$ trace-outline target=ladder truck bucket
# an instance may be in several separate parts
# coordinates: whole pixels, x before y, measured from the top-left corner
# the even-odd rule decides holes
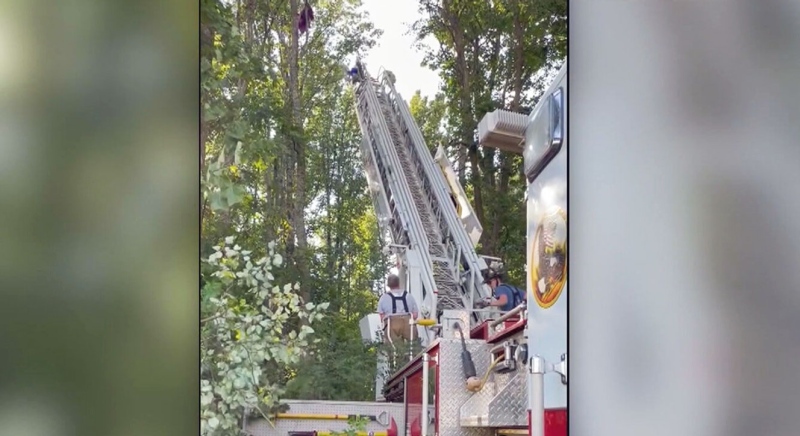
[[[381,330],[381,323],[379,314],[375,313],[372,313],[365,316],[360,320],[359,325],[363,342],[375,342],[379,340],[379,333]]]

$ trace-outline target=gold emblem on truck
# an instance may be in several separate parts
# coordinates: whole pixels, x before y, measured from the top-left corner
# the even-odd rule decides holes
[[[538,305],[545,309],[551,307],[558,299],[566,283],[567,275],[567,213],[559,207],[544,214],[536,230],[532,245],[530,274],[531,278],[531,291]]]

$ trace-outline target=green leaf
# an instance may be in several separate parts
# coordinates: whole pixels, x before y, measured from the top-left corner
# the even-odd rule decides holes
[[[225,210],[229,208],[227,201],[227,197],[223,196],[221,192],[216,191],[209,193],[209,205],[212,210],[217,211]]]
[[[218,282],[208,282],[203,288],[201,294],[204,299],[209,299],[218,296],[222,290],[222,285]]]
[[[235,140],[243,140],[245,137],[248,129],[244,121],[240,120],[236,120],[231,126],[227,133],[228,137]]]
[[[237,166],[241,164],[241,159],[242,145],[243,145],[241,141],[240,141],[238,142],[237,142],[235,151],[234,156],[234,162]]]
[[[230,271],[222,271],[220,275],[224,282],[225,281],[231,281],[236,278],[235,277],[234,273],[233,273]]]
[[[236,205],[242,201],[244,197],[244,193],[242,188],[231,183],[227,188],[225,192],[226,203],[230,206]]]
[[[215,121],[221,119],[225,115],[226,111],[223,107],[215,105],[209,105],[209,107],[204,111],[203,115],[205,121]]]

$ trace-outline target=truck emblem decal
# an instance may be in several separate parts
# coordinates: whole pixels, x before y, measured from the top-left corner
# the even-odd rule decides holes
[[[531,292],[539,306],[546,309],[555,304],[561,294],[566,283],[567,275],[567,214],[563,209],[558,208],[550,212],[544,214],[536,230],[532,244],[530,276],[531,280]]]

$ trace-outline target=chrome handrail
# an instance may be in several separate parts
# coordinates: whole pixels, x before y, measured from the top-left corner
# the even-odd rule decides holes
[[[502,315],[498,318],[490,323],[490,327],[494,327],[513,316],[520,313],[527,308],[527,303],[521,303],[520,305]]]

